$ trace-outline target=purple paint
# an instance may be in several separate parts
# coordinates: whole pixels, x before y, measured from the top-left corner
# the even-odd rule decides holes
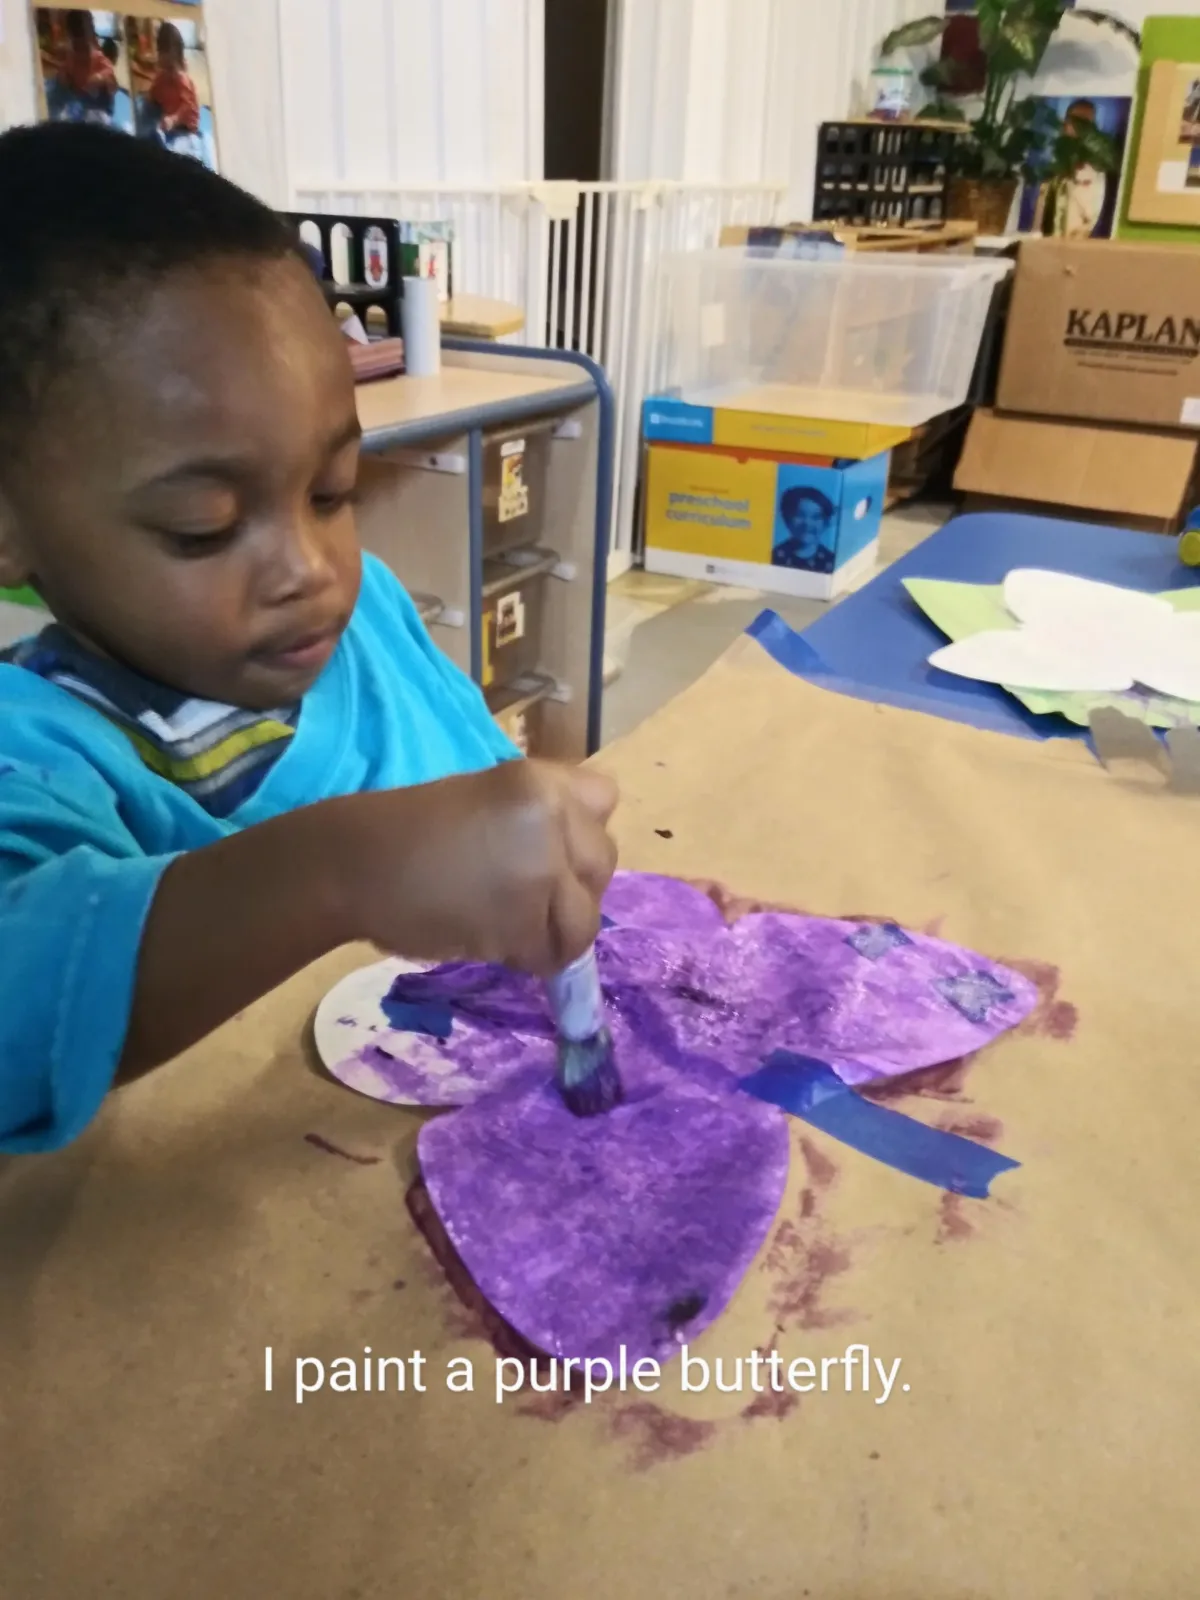
[[[499,1348],[581,1358],[667,1359],[721,1315],[775,1223],[788,1174],[790,1122],[778,1109],[741,1093],[736,1084],[776,1050],[821,1057],[847,1082],[873,1089],[975,1052],[1034,1011],[1039,989],[1029,978],[938,939],[893,925],[745,908],[732,921],[731,901],[678,880],[619,873],[606,896],[597,954],[611,1033],[626,1090],[626,1104],[598,1119],[571,1117],[555,1088],[555,1031],[542,984],[503,969],[460,962],[397,978],[387,999],[394,1008],[443,1008],[454,1020],[446,1041],[394,1031],[336,1070],[347,1082],[370,1093],[465,1109],[426,1124],[419,1135],[423,1228],[463,1299],[486,1309],[485,1326]],[[796,1247],[774,1308],[780,1325],[828,1326],[850,1313],[821,1310],[823,1282],[848,1266],[846,1251],[815,1229],[815,1193],[832,1175],[815,1162],[795,1222],[785,1220],[765,1258],[773,1269]]]
[[[666,1361],[723,1312],[775,1220],[787,1179],[790,1134],[785,1117],[726,1084],[707,1085],[680,1077],[630,1095],[624,1105],[602,1117],[581,1120],[567,1112],[553,1084],[537,1077],[486,1097],[452,1117],[435,1119],[422,1128],[418,1148],[424,1181],[451,1243],[479,1289],[507,1324],[538,1350],[559,1357],[606,1357],[615,1362],[623,1343],[630,1362],[646,1356]]]
[[[1038,1002],[1037,985],[1028,978],[936,938],[892,926],[776,912],[749,912],[730,926],[708,894],[677,879],[619,873],[603,902],[608,924],[597,940],[597,955],[614,1044],[623,1079],[632,1090],[659,1082],[663,1066],[704,1082],[717,1075],[747,1076],[776,1049],[825,1059],[847,1084],[866,1085],[938,1065],[976,1051],[1026,1017]],[[448,1040],[423,1039],[421,1052],[406,1051],[400,1035],[384,1053],[373,1047],[338,1071],[356,1088],[355,1068],[361,1062],[397,1096],[432,1106],[462,1105],[529,1072],[550,1076],[555,1070],[554,1027],[541,983],[501,968],[457,963],[398,977],[387,999],[392,1006],[445,1009],[455,1020]]]

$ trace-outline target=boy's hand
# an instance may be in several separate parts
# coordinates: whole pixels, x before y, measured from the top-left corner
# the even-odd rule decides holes
[[[618,800],[614,783],[599,774],[529,759],[415,788],[356,797],[345,818],[350,828],[347,916],[356,933],[395,953],[426,960],[469,959],[501,963],[547,977],[584,952],[599,931],[601,898],[616,866],[616,848],[606,828]]]
[[[415,788],[346,796],[299,809],[176,858],[163,873],[143,933],[134,1001],[119,1075],[126,1080],[170,1059],[313,960],[342,944],[365,938],[402,955],[431,960],[462,958],[503,963],[548,977],[584,951],[598,932],[600,899],[614,869],[616,852],[606,827],[616,803],[616,787],[597,774],[531,761],[513,761],[491,770]]]

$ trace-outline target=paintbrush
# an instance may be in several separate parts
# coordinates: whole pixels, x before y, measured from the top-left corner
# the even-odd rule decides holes
[[[606,1023],[595,946],[547,983],[548,995],[556,1026],[558,1046],[558,1088],[567,1107],[575,1116],[590,1117],[610,1111],[622,1102],[623,1090],[615,1060],[611,1038]]]

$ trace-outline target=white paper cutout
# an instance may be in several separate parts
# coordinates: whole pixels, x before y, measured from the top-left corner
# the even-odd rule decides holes
[[[1172,623],[1153,636],[1148,635],[1139,643],[1133,661],[1134,680],[1158,693],[1193,702],[1200,702],[1200,614],[1176,614]]]
[[[1160,621],[1175,614],[1169,603],[1155,595],[1143,593],[1062,573],[1033,569],[1013,569],[1004,582],[1005,606],[1018,621],[1030,625],[1045,623],[1056,628],[1070,626],[1088,629],[1101,624],[1114,627],[1132,626],[1137,620]]]
[[[929,657],[929,664],[952,674],[1014,688],[1062,692],[1089,691],[1119,692],[1133,687],[1133,674],[1073,647],[1071,640],[1022,628],[978,633],[939,649]]]
[[[1013,688],[1054,692],[1122,693],[1137,685],[1154,693],[1200,703],[1200,613],[1179,613],[1163,598],[1061,573],[1031,569],[1013,569],[1004,583],[1004,603],[1020,625],[1013,630],[993,630],[971,636],[937,650],[928,658],[931,665],[960,676]]]

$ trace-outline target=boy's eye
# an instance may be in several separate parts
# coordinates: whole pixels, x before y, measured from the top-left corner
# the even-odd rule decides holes
[[[314,493],[311,499],[312,506],[319,515],[329,517],[335,515],[353,502],[354,498],[354,490],[336,492]]]
[[[185,533],[169,530],[160,530],[163,539],[174,553],[188,559],[196,559],[217,554],[231,544],[238,532],[238,525],[234,524],[225,528]]]

